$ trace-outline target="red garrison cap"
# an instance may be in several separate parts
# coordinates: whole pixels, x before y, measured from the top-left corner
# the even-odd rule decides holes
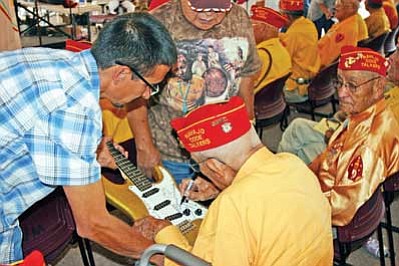
[[[224,102],[204,105],[187,114],[185,117],[173,119],[171,122],[172,127],[175,129],[180,140],[188,152],[195,152],[202,151],[218,147],[228,143],[238,138],[248,132],[251,126],[245,104],[241,98],[237,96],[233,96],[228,102]]]
[[[280,0],[279,5],[279,6],[282,11],[295,12],[299,11],[303,11],[304,7],[303,0]]]
[[[374,72],[386,77],[387,72],[388,62],[382,55],[368,48],[351,46],[344,46],[341,50],[341,56],[340,56],[338,68],[344,70],[364,70]]]
[[[275,27],[280,28],[286,25],[288,21],[287,18],[277,11],[274,10],[270,8],[253,5],[251,8],[252,14],[251,19],[263,22],[271,25]]]

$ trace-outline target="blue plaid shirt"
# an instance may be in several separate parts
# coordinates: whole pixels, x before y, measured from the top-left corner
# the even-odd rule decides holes
[[[17,219],[25,210],[54,190],[56,186],[84,185],[98,181],[100,177],[100,167],[96,160],[96,149],[101,137],[102,124],[99,103],[99,78],[96,63],[90,51],[78,53],[42,48],[31,48],[8,52],[0,53],[0,263],[9,263],[23,258],[21,245],[22,235]]]

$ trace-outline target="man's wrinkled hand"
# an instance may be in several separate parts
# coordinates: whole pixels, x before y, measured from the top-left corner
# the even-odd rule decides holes
[[[147,216],[143,218],[136,221],[135,222],[133,226],[135,229],[142,233],[144,237],[148,239],[153,241],[157,233],[164,228],[172,224],[168,220],[157,219],[151,216]]]
[[[192,189],[188,190],[185,194],[189,199],[196,201],[203,201],[213,199],[217,197],[217,196],[220,192],[212,183],[198,176],[195,180]],[[191,179],[183,179],[179,187],[182,194],[184,193],[189,183],[190,183]]]
[[[103,137],[97,149],[97,160],[101,167],[105,167],[113,169],[117,169],[117,165],[106,144],[108,141],[112,141],[112,138],[108,137]],[[117,143],[113,143],[114,147],[119,151],[126,157],[128,157],[128,152],[124,150],[124,148],[118,144]]]

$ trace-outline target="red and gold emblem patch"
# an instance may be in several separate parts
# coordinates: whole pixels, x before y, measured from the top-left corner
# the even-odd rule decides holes
[[[338,33],[336,36],[335,40],[337,43],[343,40],[344,39],[344,35],[342,33]]]
[[[348,168],[348,178],[353,181],[355,182],[356,181],[362,176],[363,168],[363,162],[361,156],[359,155],[353,159]]]

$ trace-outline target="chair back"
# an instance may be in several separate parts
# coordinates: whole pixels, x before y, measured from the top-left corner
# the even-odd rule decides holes
[[[384,181],[383,185],[384,191],[390,192],[394,192],[399,191],[399,172],[397,172],[391,175]]]
[[[386,56],[387,56],[395,52],[396,48],[396,43],[397,35],[399,31],[399,26],[398,26],[390,32],[389,33],[385,41],[384,46],[384,52]]]
[[[381,53],[379,54],[384,54],[384,45],[385,41],[388,36],[389,32],[386,32],[374,38],[370,39],[363,40],[358,42],[357,46],[360,47],[366,47],[371,49],[375,51]]]
[[[74,239],[75,225],[71,211],[65,195],[61,188],[57,188],[54,192],[39,201],[32,206],[20,216],[19,220],[23,235],[23,252],[25,256],[34,250],[40,250],[43,254],[47,263],[53,263],[66,247]]]
[[[384,217],[385,209],[384,201],[382,193],[379,187],[374,193],[357,211],[350,223],[344,226],[340,226],[336,227],[337,229],[338,240],[342,243],[347,243],[354,242],[360,240],[366,241],[369,236],[375,231],[383,217]]]
[[[308,93],[309,101],[313,101],[315,104],[315,106],[323,105],[331,101],[331,97],[335,94],[336,89],[334,85],[336,78],[337,80],[337,75],[338,61],[336,61],[322,69],[319,72],[311,81],[308,87]]]
[[[75,52],[79,52],[88,49],[90,49],[92,45],[90,42],[84,41],[79,41],[68,39],[67,39],[65,43],[65,49],[69,51]]]
[[[254,101],[255,109],[255,115],[257,120],[267,119],[275,116],[279,114],[285,110],[286,106],[285,97],[284,99],[283,89],[286,81],[291,74],[290,73],[270,83],[263,88],[257,93],[255,95],[255,103]]]

